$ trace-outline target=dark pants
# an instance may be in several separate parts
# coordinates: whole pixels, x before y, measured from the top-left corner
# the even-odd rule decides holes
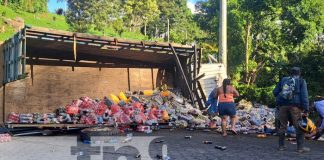
[[[287,129],[288,117],[290,116],[292,124],[296,130],[297,149],[301,149],[303,148],[304,140],[304,133],[299,129],[298,125],[298,121],[301,117],[302,110],[297,107],[293,106],[281,106],[279,109],[280,128],[279,129],[279,147],[280,147],[284,146],[285,140],[285,133]]]

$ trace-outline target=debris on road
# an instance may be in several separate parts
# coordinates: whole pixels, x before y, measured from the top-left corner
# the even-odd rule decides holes
[[[0,134],[0,143],[9,142],[11,141],[11,135],[7,133],[5,134]]]
[[[205,132],[212,131],[207,128],[220,130],[221,122],[221,118],[218,116],[211,117],[203,114],[203,112],[191,105],[190,101],[183,97],[178,90],[143,90],[145,91],[125,92],[121,92],[117,95],[111,94],[101,99],[92,99],[88,97],[82,97],[73,101],[64,107],[58,107],[54,113],[47,113],[43,114],[35,113],[9,113],[7,123],[23,123],[32,124],[30,123],[45,124],[70,123],[91,125],[104,124],[112,126],[119,126],[122,133],[129,131],[136,131],[148,133],[161,129],[159,124],[167,124],[173,130],[176,128],[186,128],[192,132],[199,128],[203,128]],[[259,104],[253,104],[242,99],[237,106],[238,123],[236,124],[237,132],[248,134],[263,132],[265,127],[269,130],[274,129],[275,114],[275,110]],[[136,128],[125,127],[135,123]]]
[[[215,149],[219,149],[219,150],[223,151],[227,149],[227,147],[223,146],[216,145],[215,148]]]

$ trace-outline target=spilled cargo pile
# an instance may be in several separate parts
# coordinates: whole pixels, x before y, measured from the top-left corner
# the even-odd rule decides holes
[[[131,124],[133,123],[145,125],[149,125],[161,123],[167,123],[172,122],[175,126],[186,127],[189,125],[196,126],[207,126],[210,121],[208,117],[203,115],[201,111],[195,108],[177,91],[172,92],[168,90],[161,91],[145,90],[146,91],[130,92],[120,92],[118,96],[112,94],[102,99],[92,99],[88,97],[82,97],[73,101],[64,107],[60,107],[56,109],[55,113],[40,114],[38,113],[20,113],[22,114],[14,113],[10,113],[8,117],[8,123],[22,123],[26,124],[31,123],[43,124],[60,123],[89,124],[87,125],[104,124],[112,125],[125,124]]]
[[[120,92],[117,96],[112,94],[102,99],[92,99],[88,97],[82,97],[73,101],[64,107],[60,107],[56,109],[55,113],[40,114],[38,113],[24,113],[20,114],[16,113],[10,113],[8,117],[8,123],[27,123],[48,124],[57,123],[85,124],[90,125],[103,124],[112,125],[110,126],[134,124],[140,125],[137,131],[148,132],[153,128],[148,128],[145,126],[150,126],[158,124],[166,124],[173,127],[185,128],[190,127],[204,128],[209,127],[220,129],[221,118],[217,116],[211,117],[202,113],[203,112],[193,106],[182,96],[180,92],[175,90],[173,91],[165,90],[161,91],[145,90],[146,91],[130,92]],[[274,110],[262,105],[257,105],[253,106],[250,102],[242,101],[238,104],[237,116],[238,114],[239,119],[237,126],[238,131],[244,132],[249,131],[260,131],[266,126],[269,128],[273,128],[274,120]]]

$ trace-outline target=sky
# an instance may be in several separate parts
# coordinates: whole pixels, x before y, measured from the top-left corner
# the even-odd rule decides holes
[[[63,8],[65,11],[67,7],[65,2],[63,2],[57,3],[57,0],[49,0],[48,6],[48,10],[51,12],[55,12],[55,10],[59,8]],[[194,13],[195,3],[196,2],[199,0],[188,0],[187,3],[188,1],[187,5],[189,9],[190,8],[192,12],[193,13]]]

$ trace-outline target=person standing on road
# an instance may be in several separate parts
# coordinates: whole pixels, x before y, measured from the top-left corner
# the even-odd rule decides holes
[[[216,99],[218,95],[219,102],[218,107],[219,114],[221,117],[221,125],[223,133],[224,138],[227,134],[226,127],[227,129],[227,120],[229,116],[231,119],[231,127],[230,131],[234,134],[238,134],[237,133],[235,129],[236,119],[236,112],[234,100],[234,97],[238,97],[239,95],[238,91],[231,85],[231,83],[230,79],[224,79],[223,82],[222,86],[218,87],[217,90]]]
[[[304,138],[305,134],[302,131],[298,126],[298,120],[303,116],[308,116],[309,106],[307,86],[306,81],[300,77],[301,72],[299,67],[293,67],[291,70],[290,76],[282,78],[275,88],[273,92],[276,98],[276,103],[279,108],[279,112],[280,126],[278,134],[279,136],[279,150],[282,151],[286,149],[285,142],[285,132],[287,128],[288,119],[289,115],[296,130],[297,148],[297,152],[301,153],[310,151],[310,148],[304,147]]]

